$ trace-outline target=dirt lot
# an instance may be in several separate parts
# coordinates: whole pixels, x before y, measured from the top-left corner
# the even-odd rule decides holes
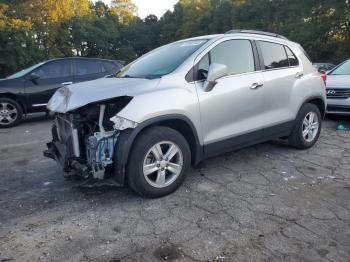
[[[43,157],[41,152],[49,138],[50,119],[35,118],[16,128],[0,131],[0,261],[174,261],[350,261],[350,132],[334,130],[341,117],[326,120],[321,138],[316,147],[307,151],[295,150],[278,141],[262,144],[205,161],[193,170],[180,190],[169,196],[157,200],[142,199],[126,188],[103,188],[88,190],[79,189],[74,181],[65,181],[58,172],[54,162]]]

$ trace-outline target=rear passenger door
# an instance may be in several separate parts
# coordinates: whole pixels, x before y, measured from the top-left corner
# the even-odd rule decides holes
[[[257,41],[257,45],[259,50],[263,69],[262,73],[264,80],[264,111],[265,113],[264,118],[266,122],[267,132],[283,132],[283,129],[287,129],[290,128],[291,122],[295,117],[295,113],[292,109],[290,100],[292,96],[293,88],[298,80],[303,77],[302,70],[299,66],[298,60],[290,48],[284,45],[276,43],[264,41]],[[278,126],[281,128],[274,128]],[[267,127],[273,127],[270,129]]]
[[[74,69],[75,67],[74,74],[74,82],[81,82],[93,80],[104,77],[107,74],[104,74],[104,70],[102,66],[102,64],[100,60],[90,59],[74,59]]]

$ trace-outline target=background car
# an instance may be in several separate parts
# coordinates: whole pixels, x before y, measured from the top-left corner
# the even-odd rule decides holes
[[[121,61],[99,59],[87,58],[63,58],[46,61],[33,66],[16,73],[6,78],[0,80],[0,127],[9,127],[17,125],[21,121],[24,114],[47,111],[46,104],[58,88],[75,83],[97,79],[111,74],[115,74],[123,66]]]
[[[350,115],[350,58],[336,67],[327,74],[326,87],[327,91],[327,114],[333,114]]]
[[[334,68],[335,66],[334,64],[330,63],[313,63],[313,65],[319,72],[322,71],[328,71]]]

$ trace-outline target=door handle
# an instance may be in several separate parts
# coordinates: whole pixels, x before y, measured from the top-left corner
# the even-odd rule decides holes
[[[297,72],[295,75],[296,78],[300,78],[303,77],[304,74],[301,72]]]
[[[261,83],[253,83],[250,88],[253,89],[257,89],[263,86],[263,84]]]
[[[61,84],[65,86],[73,84],[73,82],[65,82]]]

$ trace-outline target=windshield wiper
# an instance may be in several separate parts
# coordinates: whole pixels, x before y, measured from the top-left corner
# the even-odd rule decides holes
[[[139,76],[125,75],[120,77],[121,78],[145,78],[140,76]]]
[[[146,76],[145,77],[145,78],[150,80],[158,78],[161,78],[161,75],[148,75]]]

